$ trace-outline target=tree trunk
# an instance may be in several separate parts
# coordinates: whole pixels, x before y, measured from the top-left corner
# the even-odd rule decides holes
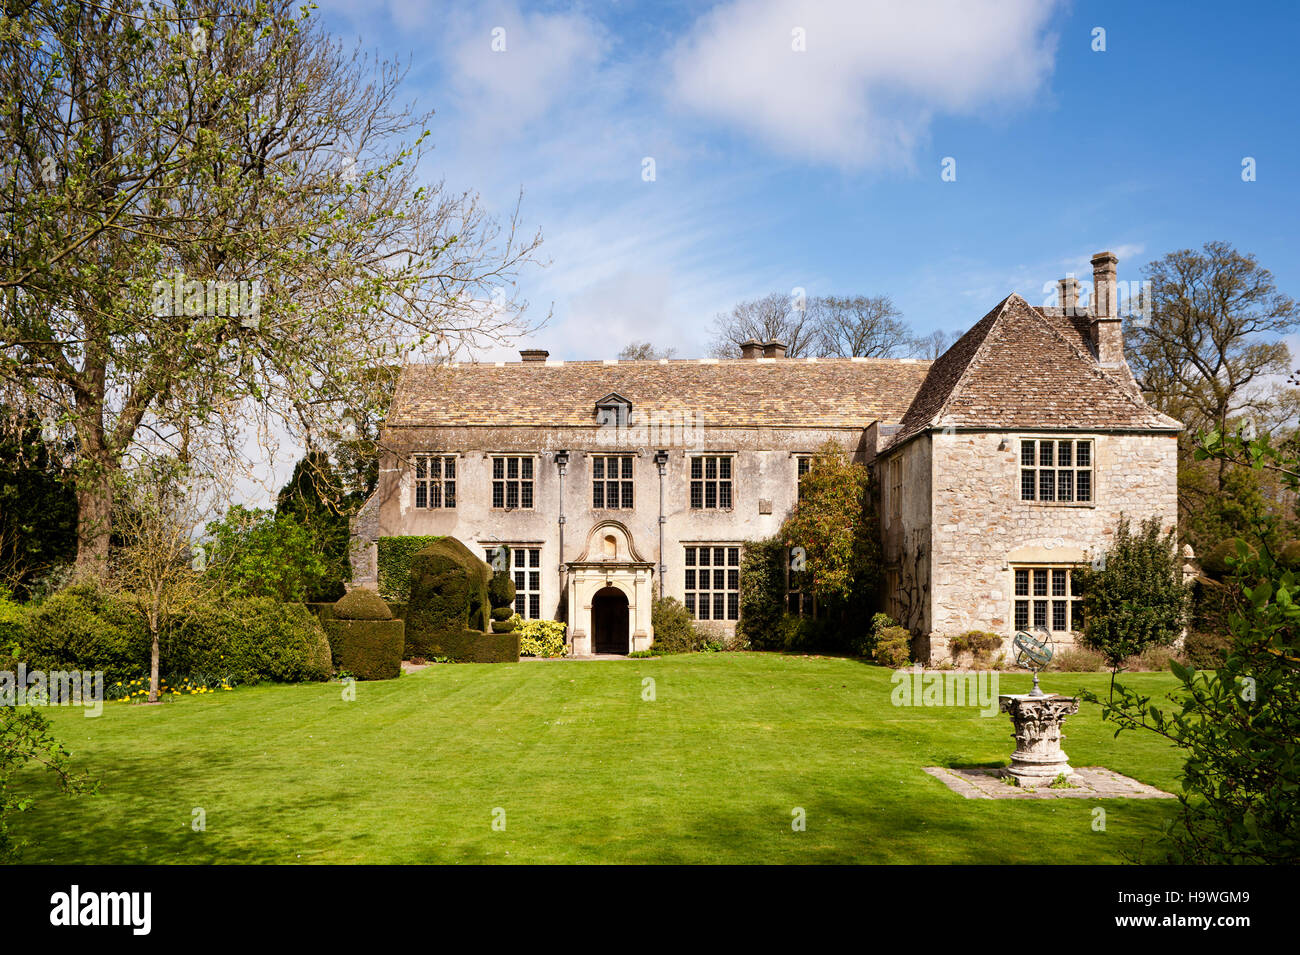
[[[75,567],[77,573],[102,577],[105,573],[109,549],[112,522],[112,482],[107,470],[103,469],[97,473],[85,476],[79,483],[77,491],[78,514],[77,518],[78,546]]]
[[[160,651],[158,627],[156,623],[151,620],[151,633],[152,637],[150,679],[149,698],[150,703],[159,703],[159,691]]]

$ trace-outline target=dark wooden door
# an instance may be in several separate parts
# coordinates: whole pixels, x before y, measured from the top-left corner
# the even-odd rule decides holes
[[[613,587],[605,587],[593,596],[592,606],[593,647],[595,653],[625,654],[629,652],[628,611],[628,600],[622,591]]]

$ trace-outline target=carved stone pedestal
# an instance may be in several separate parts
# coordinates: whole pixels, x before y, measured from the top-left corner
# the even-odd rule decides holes
[[[1067,778],[1074,772],[1061,748],[1061,728],[1065,717],[1076,714],[1079,709],[1079,699],[1055,694],[1036,696],[1022,695],[1000,695],[999,700],[1000,711],[1010,714],[1013,722],[1016,747],[1008,773],[1017,785],[1032,787],[1047,786],[1063,773]]]

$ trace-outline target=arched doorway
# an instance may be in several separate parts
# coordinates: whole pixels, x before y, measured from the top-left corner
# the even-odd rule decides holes
[[[625,654],[629,652],[629,636],[628,632],[629,606],[628,600],[623,591],[615,587],[604,587],[592,597],[591,612],[593,639],[593,649],[595,653]]]

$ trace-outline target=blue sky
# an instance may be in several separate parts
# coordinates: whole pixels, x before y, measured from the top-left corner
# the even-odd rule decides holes
[[[1120,280],[1139,279],[1142,265],[1171,250],[1223,239],[1257,255],[1284,291],[1300,297],[1297,238],[1300,72],[1293,60],[1300,8],[1290,3],[978,2],[776,2],[430,3],[413,0],[320,0],[322,17],[333,33],[410,64],[405,97],[436,113],[424,175],[456,189],[475,189],[494,212],[506,215],[523,188],[522,221],[543,232],[545,268],[526,270],[519,285],[534,314],[554,313],[548,326],[518,347],[546,347],[556,359],[605,358],[634,338],[676,348],[680,357],[704,355],[712,316],[739,300],[776,292],[889,294],[916,331],[964,330],[1012,290],[1040,304],[1044,285],[1070,272],[1090,276],[1089,255],[1106,248],[1120,256]],[[943,158],[956,160],[956,181],[941,180]],[[1256,181],[1242,181],[1243,157],[1255,159]],[[480,358],[514,358],[514,348],[482,352]],[[495,28],[504,29],[505,51],[492,51]],[[1105,52],[1092,50],[1097,27],[1105,30]],[[654,159],[654,181],[642,177],[646,157]]]

